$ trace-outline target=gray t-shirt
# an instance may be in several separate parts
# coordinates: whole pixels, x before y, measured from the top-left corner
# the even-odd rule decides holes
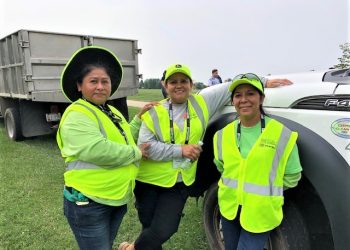
[[[182,158],[182,151],[181,144],[173,144],[165,143],[158,141],[154,134],[150,131],[144,123],[142,123],[139,133],[138,144],[146,143],[150,143],[149,152],[149,158],[156,161],[169,161],[173,160],[173,165],[181,164],[180,157],[183,161],[187,159]],[[208,88],[203,89],[199,94],[203,97],[208,109],[209,119],[220,109],[230,102],[230,98],[231,94],[228,89],[232,82],[225,82],[225,83],[212,86]],[[173,104],[173,117],[174,121],[181,131],[183,130],[185,122],[186,103],[182,104]],[[167,109],[169,109],[169,102],[164,102],[162,105]],[[262,78],[264,85],[266,85],[266,79]],[[181,175],[179,175],[178,181],[181,181]]]

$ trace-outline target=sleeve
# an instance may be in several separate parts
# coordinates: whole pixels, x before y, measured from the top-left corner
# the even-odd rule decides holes
[[[298,182],[301,178],[301,175],[302,167],[300,163],[300,159],[299,157],[297,145],[295,144],[289,157],[287,163],[284,177],[283,179],[285,188],[291,188],[297,186]]]
[[[224,167],[223,162],[220,161],[214,158],[214,160],[213,161],[216,166],[218,171],[221,173],[223,173],[224,169]]]
[[[73,156],[80,160],[106,167],[112,167],[128,165],[132,163],[140,160],[142,156],[141,152],[137,146],[121,144],[107,139],[101,134],[98,124],[83,113],[75,111],[71,111],[67,116],[60,128],[60,132],[63,143],[63,146],[61,150],[64,157]]]
[[[287,161],[286,167],[285,174],[293,174],[298,173],[302,171],[302,167],[300,162],[300,158],[299,157],[297,144],[295,144],[289,157]]]
[[[216,141],[217,143],[217,134],[216,132],[213,138],[213,145],[214,155],[214,159],[213,161],[217,168],[220,173],[223,173],[224,169],[224,165],[223,162],[218,159]]]
[[[175,158],[182,158],[182,149],[180,144],[171,144],[165,143],[158,141],[156,137],[148,128],[145,124],[144,121],[141,126],[138,140],[138,144],[146,143],[150,143],[149,152],[148,150],[149,156],[149,158],[156,161],[169,161],[174,159]]]
[[[139,131],[142,123],[141,119],[136,115],[135,115],[132,121],[129,123],[131,132],[133,137],[136,142],[137,140],[139,135]]]
[[[230,103],[231,92],[228,90],[231,83],[229,82],[225,82],[227,83],[219,84],[215,85],[209,88],[204,89],[199,93],[204,99],[207,105],[208,110],[209,114],[209,118],[211,118],[219,109],[224,107],[226,104]]]
[[[284,189],[296,187],[298,183],[301,178],[301,174],[299,171],[298,173],[292,174],[285,174],[283,181],[284,183]]]

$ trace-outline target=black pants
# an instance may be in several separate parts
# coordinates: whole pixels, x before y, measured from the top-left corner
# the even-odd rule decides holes
[[[162,244],[168,240],[172,235],[176,233],[181,219],[184,206],[188,197],[188,192],[186,186],[182,183],[178,183],[174,186],[170,188],[166,188],[140,182],[136,182],[136,186],[135,191],[136,201],[135,205],[138,211],[139,219],[142,225],[142,232],[136,240],[135,245],[135,250],[155,250],[162,249]]]

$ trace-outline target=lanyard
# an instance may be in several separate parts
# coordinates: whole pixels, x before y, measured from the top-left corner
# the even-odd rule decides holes
[[[241,146],[240,148],[241,144],[241,124],[240,119],[237,126],[237,133],[238,147],[239,152],[241,148]],[[261,115],[261,134],[265,128],[265,120],[264,115]]]
[[[109,105],[97,105],[85,99],[84,100],[97,107],[105,114],[106,114],[117,128],[123,137],[127,145],[129,142],[125,132],[121,126],[120,123],[122,120],[122,118],[112,112],[108,106]]]
[[[175,144],[174,129],[173,112],[172,104],[173,103],[169,102],[169,111],[170,129],[171,143],[174,144]],[[188,144],[189,140],[190,132],[190,118],[188,110],[188,100],[187,102],[186,111],[185,116],[186,114],[186,119],[187,123],[186,134],[185,144]]]

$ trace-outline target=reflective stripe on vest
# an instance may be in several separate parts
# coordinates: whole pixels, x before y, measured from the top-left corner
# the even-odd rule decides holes
[[[130,187],[133,189],[135,185],[135,180],[138,170],[138,168],[132,163],[126,165],[104,166],[79,160],[78,156],[72,155],[65,155],[64,157],[67,165],[67,169],[64,175],[65,184],[76,189],[85,194],[103,199],[114,200],[124,199],[126,195],[130,195]],[[95,131],[100,131],[101,137],[120,144],[125,144],[125,141],[122,135],[110,118],[97,108],[81,99],[80,99],[68,107],[62,117],[60,125],[64,124],[66,116],[72,111],[81,112],[90,118],[95,124]],[[131,145],[136,145],[132,138],[130,127],[118,110],[111,106],[110,107],[112,112],[122,117],[122,120],[120,124],[126,133]],[[61,142],[60,133],[57,133],[58,140],[56,141]],[[64,143],[59,144],[61,151],[64,147]]]
[[[284,202],[283,191],[283,179],[288,160],[297,140],[298,134],[291,131],[278,121],[268,118],[267,126],[257,139],[245,158],[243,158],[236,144],[235,127],[237,121],[232,122],[219,131],[214,136],[214,149],[215,159],[221,157],[224,165],[224,170],[222,174],[222,178],[219,180],[218,199],[219,208],[222,216],[229,220],[233,220],[237,218],[239,206],[241,206],[241,212],[238,218],[242,227],[249,232],[256,233],[266,232],[275,228],[281,223],[283,216],[283,212],[282,207]],[[219,139],[221,132],[221,139]]]
[[[106,132],[105,131],[102,125],[102,123],[98,117],[95,111],[89,107],[81,103],[76,102],[75,105],[80,105],[84,107],[90,111],[92,113],[93,113],[97,120],[99,125],[100,131],[105,138],[107,138]]]
[[[154,110],[156,109],[150,109],[149,111],[151,118],[152,119],[155,131],[155,134],[157,138],[160,142],[164,142],[164,141],[161,131],[159,119],[156,111]]]
[[[205,133],[206,125],[206,124],[203,111],[195,97],[191,95],[189,98],[190,101],[202,125],[203,132],[201,137],[202,139]],[[153,122],[155,133],[159,141],[164,142],[164,139],[161,130],[158,115],[154,108],[149,110],[149,111],[151,118]]]
[[[188,168],[180,168],[178,159],[170,159],[167,161],[157,161],[150,159],[142,159],[141,162],[137,179],[142,182],[164,187],[172,187],[177,181],[179,173],[181,172],[183,182],[188,186],[194,182],[196,175],[197,161],[192,162]],[[156,106],[151,109],[142,116],[142,119],[144,123],[158,141],[169,144],[171,143],[171,137],[169,131],[170,126],[169,111],[166,106],[166,99],[160,103],[163,105]],[[209,116],[206,103],[202,96],[196,95],[190,95],[188,103],[188,110],[191,121],[189,144],[196,144],[203,138],[208,120]],[[185,143],[187,130],[182,130],[177,126],[174,127],[175,142],[179,144]]]
[[[222,129],[218,131],[217,134],[217,148],[218,156],[218,160],[223,161],[222,152],[222,141],[223,131]]]
[[[204,136],[207,124],[206,124],[204,115],[203,111],[198,102],[192,94],[191,96],[190,94],[189,99],[197,115],[201,122],[203,130],[203,134],[202,137],[203,139],[203,135]]]
[[[67,163],[67,167],[66,170],[74,170],[91,169],[99,169],[100,167],[94,164],[82,161],[75,161]]]
[[[80,161],[73,161],[75,162],[70,162],[65,165],[67,165],[66,169],[67,171],[72,170],[92,169],[96,169],[100,168],[100,167],[94,164],[86,162]],[[89,110],[95,116],[97,120],[99,125],[100,131],[104,138],[108,138],[107,137],[106,133],[102,125],[102,123],[98,117],[95,111],[89,107],[81,103],[75,103],[76,105],[80,105]]]
[[[269,185],[267,186],[258,185],[250,183],[244,183],[244,192],[251,193],[259,195],[268,196],[283,196],[283,187],[279,187],[273,186],[276,177],[277,169],[279,165],[279,160],[285,149],[290,137],[292,132],[287,127],[283,126],[281,134],[272,163],[271,170],[269,176]],[[222,129],[217,134],[217,139],[218,159],[222,161]],[[222,183],[227,186],[231,188],[237,188],[238,180],[227,178],[222,178]]]

